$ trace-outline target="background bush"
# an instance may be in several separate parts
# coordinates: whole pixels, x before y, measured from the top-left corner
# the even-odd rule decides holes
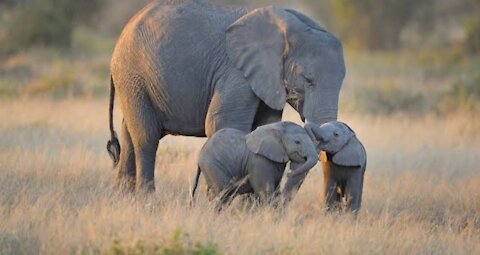
[[[400,1],[394,0],[385,0],[381,1],[371,0],[331,0],[331,7],[333,21],[332,23],[341,33],[342,38],[356,45],[355,46],[372,50],[383,49],[397,49],[400,45],[400,36],[402,31],[405,27],[412,19],[421,15],[427,17],[429,9],[424,7],[429,6],[433,0],[404,0]],[[424,23],[431,22],[425,18]],[[420,11],[424,11],[421,13],[416,13]]]
[[[480,53],[480,14],[479,12],[479,16],[473,17],[470,18],[466,23],[465,28],[466,32],[465,45],[467,50],[471,53],[477,54]]]
[[[480,99],[480,74],[479,74],[466,80],[461,80],[456,82],[446,93],[442,95],[438,104],[438,110],[442,113],[446,113],[457,110],[455,111],[478,112],[480,109],[479,105]]]
[[[40,0],[29,3],[21,3],[14,11],[14,15],[8,31],[8,43],[10,50],[26,47],[37,44],[52,46],[60,46],[62,47],[69,46],[71,42],[71,32],[73,29],[73,7],[68,5],[68,1]]]
[[[342,90],[340,111],[358,111],[376,114],[393,114],[398,112],[420,114],[431,112],[446,114],[461,110],[475,111],[479,110],[476,92],[480,86],[477,75],[480,65],[480,4],[479,0],[438,1],[430,0],[406,1],[379,0],[209,0],[218,3],[248,5],[256,7],[272,4],[297,9],[316,19],[320,24],[340,38],[344,46],[347,69],[347,76]],[[104,97],[108,87],[109,61],[117,37],[132,15],[150,0],[92,0],[86,1],[64,0],[0,0],[0,84],[0,97],[50,97],[59,99],[75,97]]]
[[[8,28],[2,41],[5,46],[3,50],[8,53],[17,51],[30,46],[36,45],[60,47],[66,48],[71,46],[72,36],[74,27],[80,23],[89,23],[101,9],[103,1],[101,0],[78,1],[72,0],[25,0],[16,2],[10,1],[3,2],[3,7],[9,9],[12,13],[7,23]]]
[[[387,83],[382,85],[372,84],[360,87],[355,90],[354,98],[356,110],[366,113],[383,114],[391,114],[399,111],[408,112],[419,114],[424,113],[426,107],[424,97],[422,94],[403,89],[402,87],[392,84]]]
[[[291,1],[281,0],[276,1],[260,0],[210,0],[214,2],[258,6],[273,4],[302,9],[340,37],[345,44],[358,49],[379,50],[394,50],[404,47],[418,47],[420,43],[422,47],[450,46],[458,43],[458,39],[463,41],[467,50],[474,53],[478,52],[480,28],[480,2],[476,0],[443,1],[425,0],[406,0],[402,1],[390,0],[302,0]],[[0,31],[0,36],[4,34],[2,43],[7,45],[8,51],[16,51],[34,45],[48,45],[66,47],[71,45],[73,30],[79,26],[87,26],[113,36],[118,34],[128,19],[149,0],[92,0],[86,1],[64,0],[0,0],[0,9],[1,20],[7,31]],[[459,29],[464,31],[459,39]]]

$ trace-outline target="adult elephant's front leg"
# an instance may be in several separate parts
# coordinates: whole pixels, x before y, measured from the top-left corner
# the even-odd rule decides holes
[[[155,162],[156,156],[156,152],[158,145],[158,140],[156,139],[137,145],[135,149],[136,163],[137,174],[136,177],[136,187],[137,191],[145,192],[149,193],[155,191],[154,174]]]
[[[262,101],[260,101],[258,107],[254,120],[252,128],[252,130],[254,130],[258,127],[264,125],[270,124],[276,122],[281,121],[283,112],[283,110],[275,110],[269,107]]]
[[[223,128],[234,128],[248,133],[252,131],[252,127],[254,120],[260,101],[258,97],[253,92],[245,81],[237,71],[232,71],[232,73],[228,73],[221,79],[216,87],[207,112],[205,123],[205,132],[207,137],[211,136],[217,131]]]

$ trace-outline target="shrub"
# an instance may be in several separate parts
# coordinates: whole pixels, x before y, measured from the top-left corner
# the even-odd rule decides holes
[[[465,41],[465,47],[469,52],[474,53],[480,53],[480,16],[476,16],[471,18],[466,22],[465,29],[466,36]]]
[[[77,21],[88,22],[99,10],[103,0],[76,1],[74,0],[25,0],[17,3],[10,7],[13,14],[8,23],[5,39],[4,37],[2,44],[5,45],[3,51],[8,53],[16,51],[29,46],[36,45],[64,47],[65,48],[71,46],[72,32]]]
[[[430,8],[422,8],[431,4],[432,0],[402,0],[404,1],[390,0],[377,1],[371,0],[330,0],[332,16],[332,24],[340,33],[340,37],[355,47],[373,50],[397,49],[400,45],[400,36],[402,31],[409,22],[418,16],[427,17],[431,17],[430,13],[424,11]],[[416,13],[423,10],[422,16]],[[426,20],[420,23],[428,23]]]
[[[450,90],[443,94],[437,106],[437,110],[442,113],[446,113],[460,110],[474,112],[480,110],[480,107],[478,102],[480,99],[480,75],[477,76],[465,81],[459,81],[453,85]]]
[[[23,249],[22,245],[22,242],[17,238],[13,236],[9,235],[2,235],[4,236],[0,236],[0,254],[22,254],[26,252],[24,247]]]
[[[354,91],[354,104],[356,109],[364,112],[378,114],[390,114],[396,112],[400,112],[423,113],[425,110],[426,104],[424,96],[422,94],[413,92],[407,89],[391,84],[383,84],[379,85],[368,85]]]
[[[77,76],[75,72],[71,70],[60,71],[54,74],[49,73],[41,75],[35,79],[32,83],[28,85],[23,89],[23,93],[31,96],[35,95],[52,96],[55,98],[59,98],[72,97],[79,96],[83,94],[82,87],[78,82],[76,78]]]
[[[7,33],[8,40],[5,42],[9,51],[14,51],[21,48],[36,44],[48,45],[52,45],[64,47],[69,46],[71,41],[71,32],[73,28],[73,12],[72,7],[68,6],[68,1],[64,0],[39,0],[30,3],[30,2],[22,4],[16,8]]]
[[[218,249],[215,245],[211,244],[207,244],[205,245],[198,241],[193,245],[187,240],[189,235],[184,235],[180,229],[174,231],[170,240],[164,244],[164,247],[157,247],[157,254],[172,255],[184,255],[188,254],[195,255],[214,255],[219,254]]]
[[[0,80],[0,97],[7,97],[14,96],[18,94],[18,91],[16,87],[11,83],[10,83]]]

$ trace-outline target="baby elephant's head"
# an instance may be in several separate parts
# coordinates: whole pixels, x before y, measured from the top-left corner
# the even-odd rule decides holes
[[[355,132],[345,123],[337,121],[332,121],[324,124],[319,127],[315,124],[307,123],[306,130],[313,139],[317,141],[317,147],[318,149],[326,152],[332,156],[332,161],[338,165],[347,166],[361,166],[365,164],[366,158],[366,153],[364,147],[357,138]]]
[[[292,122],[284,121],[261,126],[256,129],[246,136],[247,147],[253,152],[263,156],[275,162],[284,163],[288,162],[289,160],[300,165],[295,171],[294,175],[304,173],[314,166],[318,160],[318,155],[316,151],[315,146],[304,128]]]

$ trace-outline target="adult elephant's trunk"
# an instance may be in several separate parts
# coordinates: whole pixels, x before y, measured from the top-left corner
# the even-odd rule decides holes
[[[337,118],[338,108],[334,107],[335,108],[324,109],[320,109],[314,114],[318,115],[310,119],[307,115],[304,123],[306,124],[310,122],[319,126],[323,124],[328,122],[337,120]]]
[[[335,86],[332,84],[328,83],[326,84],[322,84],[323,86],[316,87],[314,91],[304,95],[305,97],[302,111],[306,121],[312,122],[320,126],[321,125],[327,122],[332,121],[337,119],[338,109],[338,99],[340,86]]]

